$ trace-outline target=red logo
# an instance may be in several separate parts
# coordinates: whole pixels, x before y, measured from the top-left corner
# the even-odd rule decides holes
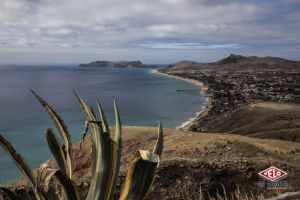
[[[264,178],[271,181],[275,181],[284,177],[288,174],[287,173],[277,168],[272,166],[267,169],[263,170],[264,171],[259,172],[259,175]]]

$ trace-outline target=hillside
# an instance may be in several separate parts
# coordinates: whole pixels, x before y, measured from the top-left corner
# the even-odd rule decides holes
[[[199,199],[199,188],[206,197],[208,193],[212,196],[216,195],[217,190],[221,193],[223,184],[228,194],[236,190],[238,184],[241,194],[249,194],[250,190],[255,196],[261,193],[271,196],[278,192],[259,188],[257,184],[259,180],[258,172],[272,165],[289,172],[288,181],[290,191],[300,190],[300,143],[296,143],[276,140],[266,140],[246,137],[237,135],[223,134],[212,134],[177,131],[173,129],[164,129],[164,150],[153,189],[148,198],[149,199]],[[138,149],[151,149],[156,141],[157,128],[143,127],[124,127],[123,132],[123,144],[121,174],[121,182],[124,180],[126,169],[132,153]],[[73,155],[75,159],[74,166],[76,181],[83,195],[84,195],[88,188],[91,172],[91,140],[89,138],[81,144],[81,150],[79,144],[75,145]],[[54,161],[47,161],[52,167]],[[120,189],[120,183],[116,186]]]
[[[275,71],[296,70],[300,70],[300,61],[293,61],[281,58],[275,57],[262,57],[252,56],[248,57],[240,55],[231,54],[230,56],[219,61],[210,63],[200,63],[192,61],[181,61],[177,63],[170,65],[166,69],[162,70],[168,72],[176,70],[183,70],[185,71],[194,70],[211,71],[209,70],[218,71],[245,71],[249,70],[266,71],[270,71],[268,70]]]
[[[140,61],[96,61],[86,64],[80,64],[79,67],[106,67],[123,68],[154,68],[154,66],[149,66],[144,64]]]
[[[275,139],[279,139],[291,141],[300,142],[300,105],[296,104],[287,104],[271,102],[259,102],[239,107],[231,111],[226,112],[209,121],[202,126],[202,130],[205,132],[228,133],[247,135],[253,137]]]

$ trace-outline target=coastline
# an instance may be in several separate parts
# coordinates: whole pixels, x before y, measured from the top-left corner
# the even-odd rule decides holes
[[[182,130],[186,131],[190,129],[190,127],[194,125],[196,121],[198,121],[203,118],[207,116],[212,107],[212,98],[207,96],[207,93],[208,87],[204,85],[204,83],[198,80],[191,79],[178,76],[172,75],[165,73],[160,72],[156,69],[154,69],[150,71],[153,73],[154,73],[170,77],[182,80],[188,82],[192,83],[192,84],[196,85],[201,88],[201,93],[205,96],[206,100],[205,101],[206,103],[205,108],[201,109],[200,111],[195,113],[195,117],[190,118],[186,121],[183,122],[180,126],[176,127],[176,130]]]

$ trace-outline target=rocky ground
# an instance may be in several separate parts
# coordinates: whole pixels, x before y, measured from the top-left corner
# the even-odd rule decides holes
[[[272,196],[279,192],[258,187],[259,179],[258,172],[271,166],[275,166],[288,172],[287,180],[289,185],[289,191],[300,191],[300,143],[291,142],[276,140],[269,140],[253,138],[238,135],[224,134],[195,133],[191,132],[177,131],[173,129],[164,129],[165,136],[164,140],[165,146],[161,161],[153,188],[147,199],[198,199],[202,195],[206,197],[210,196],[214,196],[218,193],[222,195],[225,187],[228,196],[238,190],[243,195],[248,194],[256,197],[263,193],[266,196]],[[148,127],[125,127],[123,130],[123,143],[122,162],[120,178],[118,189],[119,190],[126,174],[127,166],[130,161],[131,155],[136,149],[152,149],[156,140],[157,129]],[[76,182],[81,191],[83,197],[86,193],[88,187],[91,174],[91,142],[89,138],[80,145],[79,143],[74,146],[73,154],[75,159],[74,167]],[[22,188],[26,181],[22,181],[15,184],[15,187]],[[51,167],[55,167],[54,161],[47,161]]]

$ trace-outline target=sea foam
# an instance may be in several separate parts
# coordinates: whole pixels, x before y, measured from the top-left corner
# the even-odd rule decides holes
[[[187,121],[185,121],[180,125],[176,127],[176,130],[178,130],[187,126],[195,120],[198,116],[204,112],[207,106],[207,104],[209,99],[210,98],[206,97],[204,102],[202,106],[201,105],[201,110],[199,112],[195,113],[194,117],[189,118]]]

